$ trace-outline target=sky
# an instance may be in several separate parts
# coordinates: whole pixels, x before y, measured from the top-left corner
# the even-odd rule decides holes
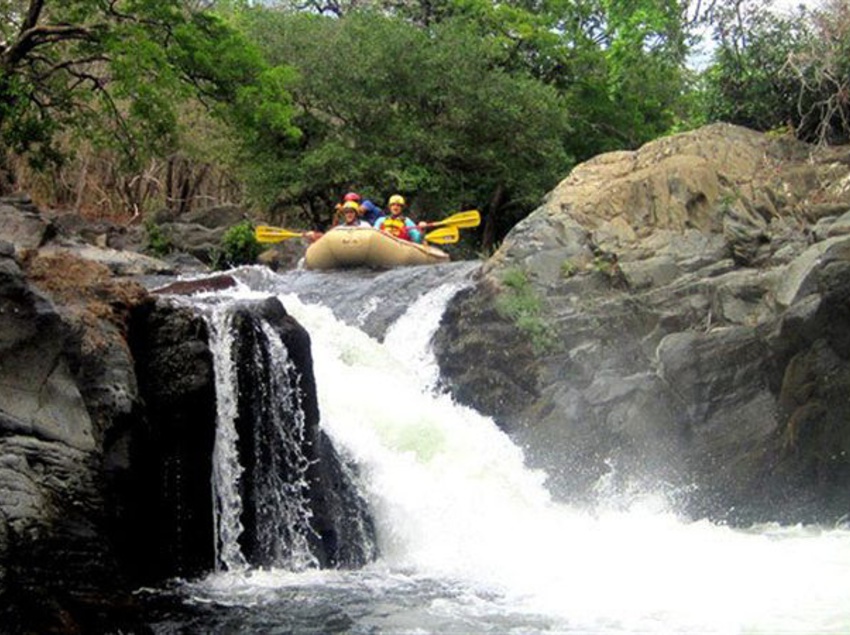
[[[706,41],[700,46],[695,47],[689,57],[688,64],[693,70],[702,70],[710,61],[710,55],[713,47],[710,41],[706,37]],[[786,11],[791,12],[801,5],[809,9],[814,9],[821,4],[823,0],[773,0],[773,5],[776,11]]]

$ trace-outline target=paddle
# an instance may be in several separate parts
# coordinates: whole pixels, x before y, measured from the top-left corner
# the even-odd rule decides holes
[[[473,228],[480,225],[480,213],[476,209],[457,213],[445,219],[438,221],[425,223],[427,227],[440,226],[450,226],[458,228]]]
[[[438,244],[446,244],[457,243],[459,240],[459,232],[458,228],[454,226],[450,226],[430,232],[424,236],[426,242]]]
[[[261,225],[255,228],[255,237],[259,243],[277,243],[291,238],[302,237],[308,232],[297,232],[275,227]]]

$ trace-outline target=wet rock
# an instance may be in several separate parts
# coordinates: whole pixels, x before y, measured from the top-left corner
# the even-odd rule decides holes
[[[23,210],[18,207],[6,204],[0,204],[0,235],[3,239],[16,245],[18,249],[29,249],[39,247],[55,234],[55,230],[48,221],[42,218],[38,212],[30,210]]]
[[[236,282],[232,276],[226,275],[219,275],[190,280],[182,280],[170,283],[164,286],[152,289],[150,293],[176,295],[190,295],[194,293],[218,291],[235,286]]]
[[[256,566],[291,566],[297,542],[295,535],[299,531],[307,537],[312,555],[322,567],[362,567],[377,556],[373,522],[368,507],[358,492],[353,479],[353,466],[345,465],[319,426],[319,413],[309,334],[284,308],[276,298],[243,305],[235,311],[237,382],[239,387],[237,428],[240,462],[245,468],[241,480],[244,532],[239,541],[248,562]],[[277,368],[269,357],[273,352],[259,323],[259,318],[276,330],[284,346],[291,365],[284,369]],[[282,485],[294,495],[282,511],[275,503]],[[303,509],[298,506],[298,493],[304,493]],[[299,512],[304,514],[299,524]]]
[[[146,405],[143,418],[131,426],[118,430],[110,453],[115,489],[118,547],[129,576],[141,584],[176,576],[192,577],[214,569],[213,511],[210,484],[215,425],[215,387],[206,326],[202,318],[188,308],[151,301],[141,305],[134,311],[130,328],[130,346],[135,362],[140,394]]]
[[[449,308],[435,342],[444,380],[458,399],[491,415],[525,447],[528,464],[545,469],[555,495],[563,500],[592,504],[602,491],[632,492],[636,482],[644,489],[664,491],[682,512],[740,523],[759,521],[835,521],[849,512],[846,404],[834,400],[845,380],[844,366],[850,355],[850,315],[844,303],[850,278],[846,239],[840,219],[850,201],[846,149],[816,149],[731,126],[717,125],[652,142],[635,151],[604,154],[576,167],[529,217],[519,223],[484,267],[483,279]],[[509,289],[503,281],[521,270],[542,309],[529,321],[506,319],[491,309]],[[547,346],[529,347],[534,331],[548,333]]]
[[[56,302],[61,296],[56,287],[36,288],[31,282],[39,267],[36,259],[22,263],[6,255],[0,258],[0,491],[0,619],[5,624],[16,624],[29,631],[44,632],[57,628],[82,630],[71,614],[88,612],[93,606],[121,594],[122,581],[106,531],[107,517],[99,449],[108,424],[131,415],[134,385],[127,356],[122,367],[111,355],[102,356],[110,336],[91,337],[94,331],[88,327],[110,329],[86,309],[86,297],[73,291],[74,307],[59,307]]]

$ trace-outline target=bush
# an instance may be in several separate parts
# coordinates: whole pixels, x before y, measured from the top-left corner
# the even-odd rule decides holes
[[[152,220],[148,220],[145,224],[145,228],[147,232],[148,240],[147,250],[159,258],[167,255],[173,250],[173,245],[170,237],[161,226]]]
[[[261,250],[261,245],[257,242],[252,224],[248,221],[243,221],[227,230],[222,237],[220,252],[217,259],[217,268],[228,268],[246,264],[254,264]]]

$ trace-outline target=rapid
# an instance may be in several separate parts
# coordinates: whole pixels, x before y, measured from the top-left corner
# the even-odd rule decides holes
[[[360,571],[320,570],[313,567],[259,570],[241,566],[238,554],[229,556],[235,565],[196,581],[176,581],[166,589],[148,590],[154,607],[148,624],[154,632],[373,633],[417,634],[486,633],[537,634],[608,633],[850,633],[850,529],[839,527],[763,525],[742,530],[680,517],[663,496],[652,491],[601,501],[592,512],[555,503],[546,488],[546,474],[525,468],[522,451],[489,418],[456,403],[439,388],[439,372],[428,345],[448,301],[470,281],[470,267],[442,269],[438,282],[426,286],[390,319],[383,299],[355,287],[342,315],[320,301],[344,289],[317,291],[317,285],[345,285],[326,274],[269,274],[251,268],[235,272],[239,287],[215,295],[216,303],[278,294],[286,309],[310,332],[322,425],[340,454],[358,467],[358,483],[375,519],[380,558]],[[376,337],[373,321],[380,318],[387,324]]]

